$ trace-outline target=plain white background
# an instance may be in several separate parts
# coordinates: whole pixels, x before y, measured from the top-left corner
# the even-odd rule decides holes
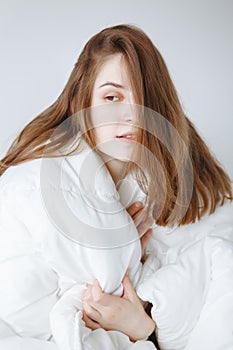
[[[220,162],[233,178],[233,163],[232,159],[233,141],[233,0],[145,0],[141,1],[131,0],[120,0],[114,1],[96,0],[0,0],[0,101],[1,105],[0,156],[4,155],[10,143],[23,126],[54,102],[61,92],[83,46],[89,38],[104,27],[122,23],[136,24],[147,33],[164,57],[186,113],[196,126],[199,132]]]

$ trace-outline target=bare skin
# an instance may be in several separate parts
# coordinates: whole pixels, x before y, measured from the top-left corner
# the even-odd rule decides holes
[[[120,297],[109,294],[103,292],[97,280],[95,281],[93,285],[88,285],[83,295],[83,319],[87,327],[93,330],[100,328],[107,330],[117,330],[129,336],[132,341],[136,341],[142,339],[146,339],[155,329],[155,323],[147,314],[144,309],[141,301],[134,290],[134,289],[127,273],[122,282],[124,290],[123,295]],[[128,208],[128,212],[132,217],[139,232],[142,250],[142,260],[144,255],[146,247],[152,233],[151,225],[155,222],[151,216],[144,221],[143,220],[143,204],[137,201]]]

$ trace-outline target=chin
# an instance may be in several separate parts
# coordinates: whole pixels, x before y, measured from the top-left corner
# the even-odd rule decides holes
[[[101,153],[104,158],[113,159],[115,159],[124,162],[128,162],[132,160],[132,149],[131,149],[128,147],[122,147],[119,143],[117,144],[114,142],[109,142],[106,144],[102,144],[97,147],[98,152]]]

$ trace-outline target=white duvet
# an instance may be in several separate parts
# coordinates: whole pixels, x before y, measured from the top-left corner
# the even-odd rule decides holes
[[[217,210],[215,214],[203,218],[200,222],[175,229],[171,232],[166,228],[155,227],[147,252],[148,258],[142,268],[140,261],[141,251],[136,229],[132,221],[123,208],[135,200],[143,198],[132,177],[120,186],[117,192],[104,168],[100,168],[94,183],[90,183],[88,178],[77,187],[77,177],[80,173],[80,155],[67,159],[62,166],[61,176],[49,178],[51,163],[42,163],[39,159],[9,169],[0,179],[0,238],[0,349],[8,350],[29,349],[95,350],[128,349],[152,349],[156,347],[150,342],[145,340],[132,343],[127,336],[119,332],[100,329],[93,331],[87,328],[82,320],[81,305],[81,294],[86,282],[92,282],[96,277],[105,291],[120,295],[122,291],[121,281],[128,267],[135,287],[140,298],[153,303],[152,316],[157,326],[157,335],[161,349],[170,350],[202,350],[233,350],[233,204],[227,204]],[[52,172],[60,168],[55,161]],[[123,234],[116,237],[112,232],[116,233],[120,229]],[[106,216],[105,205],[112,208]],[[76,212],[83,200],[82,212]],[[93,203],[93,192],[88,192],[91,187],[97,201]],[[83,241],[82,230],[88,233]],[[94,228],[100,233],[97,237]],[[104,225],[105,232],[100,231]],[[39,169],[43,171],[39,177]],[[77,229],[81,225],[81,231]]]

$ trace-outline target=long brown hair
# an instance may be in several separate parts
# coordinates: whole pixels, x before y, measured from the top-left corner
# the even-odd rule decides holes
[[[118,53],[122,53],[127,66],[136,104],[146,108],[142,122],[141,144],[155,157],[156,161],[151,161],[151,157],[143,150],[138,156],[148,175],[147,179],[138,169],[137,176],[138,183],[146,193],[149,206],[153,205],[154,216],[158,225],[188,224],[201,218],[206,212],[213,213],[218,205],[222,205],[227,198],[232,200],[232,191],[230,178],[214,158],[188,118],[184,114],[174,86],[163,58],[146,34],[138,27],[130,25],[117,25],[103,30],[92,37],[84,47],[65,87],[58,99],[47,109],[29,123],[22,131],[9,149],[6,155],[0,162],[0,176],[10,166],[44,156],[45,147],[47,156],[57,156],[56,152],[65,146],[71,144],[79,131],[80,126],[72,121],[71,114],[90,107],[94,82],[101,67],[109,56]],[[150,131],[158,128],[159,120],[153,117],[153,112],[163,116],[163,121],[160,126],[169,141],[169,147],[166,146],[162,140]],[[171,130],[170,125],[175,128],[180,138],[171,138]],[[86,134],[86,139],[92,146],[93,140],[91,131]],[[57,127],[59,131],[54,140],[49,139]],[[58,128],[64,121],[68,121],[65,128]],[[183,152],[184,147],[180,145],[180,139],[188,152]],[[163,203],[161,208],[161,198]]]

